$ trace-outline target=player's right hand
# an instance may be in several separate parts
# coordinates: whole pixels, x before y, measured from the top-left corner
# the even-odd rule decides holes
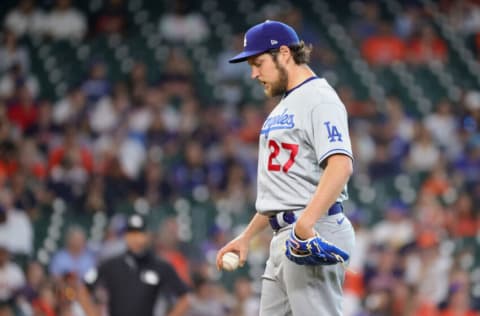
[[[249,242],[243,235],[240,235],[228,243],[218,251],[216,258],[216,265],[218,270],[223,269],[222,262],[222,258],[225,253],[229,252],[233,252],[239,255],[240,262],[238,263],[241,268],[245,263],[248,254]]]

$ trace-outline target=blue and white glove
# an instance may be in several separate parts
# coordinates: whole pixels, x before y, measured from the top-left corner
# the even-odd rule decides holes
[[[294,232],[294,228],[292,228],[289,238],[286,241],[286,253],[287,258],[299,265],[331,265],[339,263],[344,264],[349,259],[349,255],[344,251],[338,247],[337,247],[323,238],[317,233],[314,237],[304,240],[299,239]]]

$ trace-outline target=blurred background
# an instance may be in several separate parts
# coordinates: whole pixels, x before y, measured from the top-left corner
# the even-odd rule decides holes
[[[247,266],[232,273],[220,273],[213,267],[216,251],[239,232],[254,214],[258,130],[278,99],[266,99],[260,86],[249,78],[248,64],[228,65],[227,60],[242,49],[244,30],[266,19],[277,19],[293,26],[304,41],[314,45],[311,67],[335,88],[348,109],[356,169],[349,185],[350,200],[344,206],[357,231],[357,244],[345,285],[345,315],[477,315],[480,308],[480,133],[480,1],[382,0],[377,1],[315,0],[294,1],[82,0],[1,0],[0,11],[0,315],[83,315],[74,304],[65,304],[55,289],[57,277],[67,272],[82,276],[90,267],[122,251],[126,216],[136,212],[148,217],[156,252],[176,267],[178,273],[193,288],[197,306],[207,307],[209,315],[257,315],[261,276],[268,253],[270,230],[253,241]],[[66,264],[62,258],[65,253],[76,254],[86,260]],[[205,315],[200,307],[189,314]]]

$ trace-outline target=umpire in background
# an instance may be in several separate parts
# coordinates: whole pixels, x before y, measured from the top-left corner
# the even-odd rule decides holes
[[[97,270],[89,272],[85,277],[87,284],[93,287],[101,286],[107,293],[109,316],[153,316],[156,303],[160,300],[169,302],[171,307],[165,315],[172,316],[184,315],[189,308],[188,287],[179,277],[171,265],[155,256],[150,247],[150,235],[146,228],[145,218],[137,214],[128,217],[127,230],[125,236],[127,248],[125,253],[107,260],[100,265]],[[90,307],[84,306],[84,310],[92,310]]]

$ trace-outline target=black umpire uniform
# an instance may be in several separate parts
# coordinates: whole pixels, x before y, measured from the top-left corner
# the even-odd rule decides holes
[[[87,273],[86,282],[95,286],[99,285],[105,289],[108,295],[109,316],[152,316],[156,302],[160,298],[173,302],[185,296],[189,290],[186,284],[181,280],[172,266],[168,263],[160,259],[151,251],[148,240],[146,247],[135,247],[128,238],[144,238],[140,235],[133,236],[133,234],[147,234],[145,220],[140,215],[134,214],[128,220],[126,237],[127,251],[119,256],[107,260],[98,267],[98,272]]]

